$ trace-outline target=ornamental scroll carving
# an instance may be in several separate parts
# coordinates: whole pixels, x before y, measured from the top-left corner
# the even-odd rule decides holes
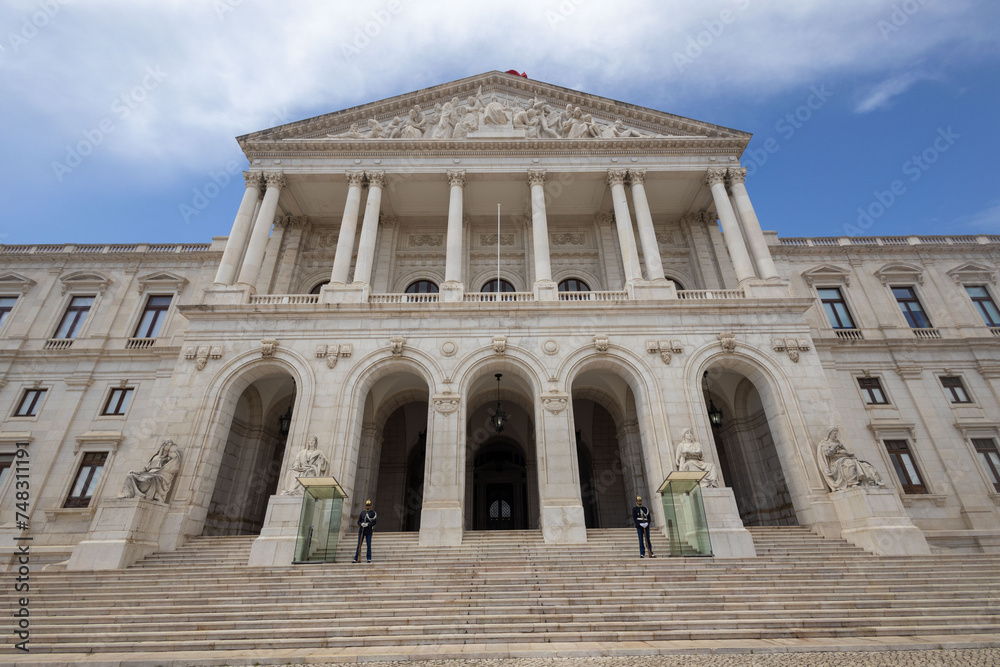
[[[209,359],[218,359],[222,357],[223,353],[223,346],[210,346],[205,345],[201,346],[190,346],[184,354],[186,359],[195,361],[196,370],[200,371],[205,368]]]
[[[606,335],[595,335],[593,338],[595,348],[598,354],[606,354],[609,349],[609,337]]]
[[[390,351],[393,356],[402,356],[404,350],[406,338],[399,336],[395,336],[390,339]]]
[[[496,246],[497,242],[497,234],[480,234],[480,246]],[[514,234],[502,233],[500,236],[500,243],[501,247],[506,246],[514,246]]]
[[[447,393],[437,394],[432,397],[432,404],[436,412],[443,414],[450,414],[455,412],[460,406],[460,397],[456,394],[445,392]]]
[[[409,247],[420,247],[424,246],[431,247],[442,247],[444,240],[444,236],[439,234],[424,234],[422,235],[409,235],[407,243]]]
[[[262,358],[269,359],[274,357],[279,344],[277,339],[271,338],[261,340],[261,350]]]
[[[559,414],[567,408],[569,403],[569,398],[568,394],[560,392],[549,392],[541,395],[540,399],[543,407],[547,411],[553,414]]]
[[[347,358],[351,356],[353,352],[353,344],[321,344],[316,346],[315,355],[318,358],[325,358],[327,363],[328,368],[334,368],[341,357]]]
[[[785,351],[792,362],[797,363],[800,357],[800,352],[810,350],[810,344],[808,340],[804,339],[772,339],[772,348],[777,352]]]
[[[562,233],[558,234],[554,234],[550,236],[552,245],[556,246],[565,245],[584,245],[586,242],[586,235],[581,233]]]

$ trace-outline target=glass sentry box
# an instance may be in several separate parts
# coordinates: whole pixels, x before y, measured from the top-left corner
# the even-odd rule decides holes
[[[671,556],[713,556],[707,520],[701,490],[700,481],[707,473],[700,471],[674,471],[669,474],[657,491],[661,496],[667,530]]]
[[[344,501],[347,495],[334,477],[299,477],[298,480],[304,487],[297,538],[293,563],[298,564],[305,563],[334,562]]]

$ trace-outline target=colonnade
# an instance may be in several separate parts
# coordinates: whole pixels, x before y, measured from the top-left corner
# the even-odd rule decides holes
[[[246,187],[215,281],[216,285],[254,285],[260,270],[281,190],[285,184],[283,172],[244,172]],[[778,275],[745,186],[746,168],[708,169],[705,182],[710,189],[722,228],[724,240],[740,284],[749,279],[774,279]],[[348,188],[330,280],[331,285],[370,285],[375,255],[375,241],[386,175],[384,171],[346,172]],[[611,190],[615,221],[626,283],[666,281],[645,187],[646,169],[610,169],[606,179]],[[463,245],[464,189],[467,183],[466,171],[449,169],[446,174],[450,186],[447,222],[445,284],[460,289],[462,263],[465,252]],[[527,179],[530,189],[532,236],[536,288],[553,289],[544,185],[546,172],[542,170],[527,170]],[[353,277],[349,275],[361,206],[362,189],[366,184],[367,195]],[[644,260],[640,263],[626,189],[626,184],[631,189],[632,202]]]

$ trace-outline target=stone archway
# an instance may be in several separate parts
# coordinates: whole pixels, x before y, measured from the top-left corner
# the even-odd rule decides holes
[[[486,442],[475,455],[473,467],[472,484],[473,489],[472,520],[472,530],[522,530],[528,528],[528,485],[527,462],[522,450],[513,440],[497,437]]]

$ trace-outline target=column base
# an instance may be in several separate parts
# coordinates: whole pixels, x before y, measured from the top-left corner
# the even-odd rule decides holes
[[[733,490],[727,487],[708,488],[702,487],[701,492],[705,509],[713,555],[720,558],[751,558],[757,556],[751,533],[745,528],[740,517]]]
[[[249,302],[249,297],[257,293],[255,288],[246,284],[226,285],[214,284],[204,290],[201,303],[207,305],[241,305]]]
[[[440,302],[462,302],[464,298],[464,287],[463,283],[456,281],[445,281],[440,286]]]
[[[546,543],[555,544],[587,543],[585,516],[582,505],[570,505],[568,506],[546,506],[542,508],[541,515],[543,538]]]
[[[330,304],[367,303],[371,294],[371,288],[369,284],[365,283],[356,283],[348,284],[331,283],[321,287],[319,302],[325,304]]]
[[[419,537],[419,545],[424,546],[461,546],[463,537],[463,514],[461,506],[439,507],[428,507],[426,501],[421,510]]]
[[[840,522],[842,539],[878,555],[926,555],[932,553],[922,531],[912,524],[896,492],[886,488],[858,486],[834,492],[830,496]]]
[[[278,567],[291,565],[295,555],[295,548],[298,532],[302,501],[302,496],[285,496],[275,495],[270,497],[263,527],[260,534],[252,543],[248,564],[252,567]]]
[[[554,281],[548,280],[540,280],[535,283],[533,287],[534,297],[536,301],[559,301],[558,286]]]
[[[754,278],[742,281],[741,284],[748,298],[787,298],[790,294],[789,286],[790,284],[789,280],[784,278],[770,279],[766,281]]]
[[[675,300],[678,298],[675,282],[663,279],[661,280],[636,282],[633,286],[635,300]]]
[[[92,571],[125,569],[141,559],[159,550],[160,528],[169,509],[169,504],[140,498],[115,499],[101,500],[85,539],[76,545],[65,567],[69,571]]]

